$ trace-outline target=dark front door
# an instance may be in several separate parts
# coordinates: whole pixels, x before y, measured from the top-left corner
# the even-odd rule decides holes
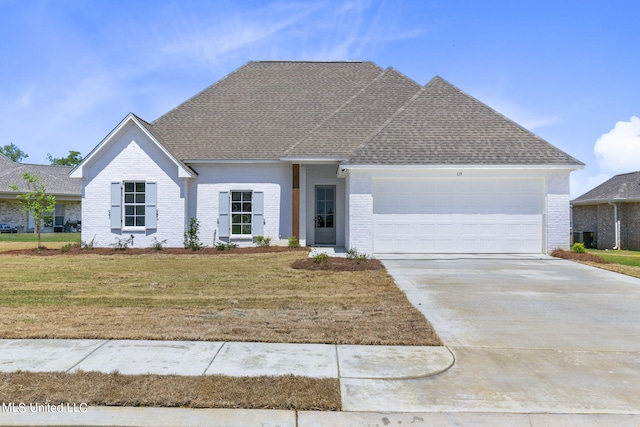
[[[320,245],[335,245],[336,241],[335,222],[336,215],[335,214],[336,186],[315,186],[315,244]]]

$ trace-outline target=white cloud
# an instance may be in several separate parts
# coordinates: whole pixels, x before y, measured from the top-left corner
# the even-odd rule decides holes
[[[634,116],[628,121],[621,121],[617,122],[614,128],[600,137],[596,142],[594,148],[594,152],[597,158],[600,169],[606,173],[615,174],[630,172],[640,170],[640,118]]]

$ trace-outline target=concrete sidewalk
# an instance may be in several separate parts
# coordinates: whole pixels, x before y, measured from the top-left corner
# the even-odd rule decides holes
[[[430,412],[408,413],[358,412],[334,412],[266,410],[220,409],[208,409],[108,407],[90,407],[81,412],[31,412],[27,409],[25,413],[0,413],[0,425],[23,426],[93,426],[172,427],[178,426],[189,427],[285,427],[406,426],[418,427],[491,426],[515,426],[538,427],[560,426],[571,427],[590,427],[603,426],[630,427],[640,425],[640,415],[580,414],[530,414],[508,413],[471,413],[457,412],[438,413]]]
[[[61,372],[94,371],[108,373],[116,371],[125,375],[147,374],[196,376],[203,375],[250,376],[270,376],[293,375],[319,378],[392,379],[422,378],[443,373],[455,363],[452,353],[445,347],[375,346],[353,345],[234,342],[111,340],[0,339],[0,372],[24,371],[41,372]]]

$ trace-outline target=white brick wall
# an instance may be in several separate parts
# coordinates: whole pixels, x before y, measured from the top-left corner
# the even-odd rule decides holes
[[[547,172],[546,226],[547,232],[547,243],[546,248],[548,253],[557,248],[568,249],[570,242],[570,218],[569,171],[560,170]]]
[[[189,187],[189,216],[198,218],[200,222],[200,239],[203,244],[213,246],[219,239],[220,232],[218,228],[219,206],[219,193],[223,191],[232,191],[241,190],[260,191],[264,193],[264,237],[272,237],[272,244],[281,239],[286,239],[291,236],[292,206],[291,190],[292,184],[292,170],[290,164],[276,163],[267,163],[249,164],[238,163],[234,164],[193,164],[194,169],[198,172],[198,177]],[[252,240],[238,239],[232,241],[242,244],[251,244]]]
[[[115,242],[117,238],[126,238],[133,234],[134,238],[133,247],[149,247],[156,237],[157,241],[167,240],[165,247],[181,247],[183,243],[184,223],[184,194],[185,180],[177,178],[178,168],[137,126],[128,126],[105,147],[103,152],[92,163],[85,165],[85,177],[83,181],[82,220],[82,240],[88,242],[94,239],[97,246],[106,247]],[[157,201],[158,221],[156,230],[138,231],[124,228],[120,230],[111,230],[109,217],[110,205],[110,182],[135,181],[157,182]]]
[[[372,185],[372,176],[370,172],[356,171],[351,171],[349,175],[347,192],[349,205],[348,226],[348,239],[347,249],[356,248],[360,253],[373,254],[373,208]]]

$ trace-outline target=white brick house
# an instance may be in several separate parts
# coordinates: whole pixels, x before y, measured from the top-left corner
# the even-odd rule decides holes
[[[150,124],[130,113],[69,175],[82,180],[83,239],[106,247],[118,238],[134,236],[134,247],[147,247],[156,239],[180,247],[191,217],[200,220],[200,241],[210,246],[221,240],[249,244],[259,235],[282,241],[296,235],[303,245],[329,245],[356,249],[371,254],[400,253],[543,253],[569,245],[569,174],[583,164],[438,77],[422,87],[391,68],[384,70],[371,62],[265,62],[250,62]]]

